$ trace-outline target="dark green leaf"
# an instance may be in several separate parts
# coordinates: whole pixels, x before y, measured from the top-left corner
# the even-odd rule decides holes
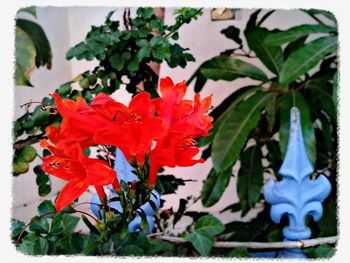
[[[38,193],[40,196],[44,196],[48,195],[51,191],[51,186],[46,184],[41,184],[43,185],[39,185],[38,192]]]
[[[190,234],[185,237],[186,240],[190,241],[194,248],[199,252],[201,256],[207,256],[209,253],[214,243],[214,241],[212,237],[211,238],[201,234],[200,234],[196,232]]]
[[[138,246],[133,244],[129,244],[129,245],[121,247],[118,252],[123,256],[144,256],[144,251]]]
[[[316,142],[314,130],[310,115],[310,110],[308,106],[305,101],[304,97],[298,92],[288,92],[281,98],[280,107],[280,128],[279,133],[281,154],[283,160],[287,149],[287,145],[289,136],[290,120],[290,110],[294,105],[299,109],[300,113],[301,123],[302,129],[302,133],[307,155],[313,166],[315,165],[316,155]]]
[[[278,177],[278,172],[282,164],[281,154],[279,144],[277,141],[273,140],[269,140],[266,144],[267,150],[268,150],[267,159],[269,162],[270,163],[269,166],[273,169],[275,177]]]
[[[304,24],[302,25],[296,26],[284,31],[276,33],[273,33],[266,37],[265,42],[266,44],[274,46],[279,46],[296,40],[303,37],[308,36],[312,34],[319,33],[324,33],[335,32],[338,30],[334,27],[333,27],[325,25]]]
[[[42,215],[50,212],[54,212],[56,211],[55,207],[52,202],[53,201],[48,200],[44,200],[43,202],[39,204],[38,209],[39,214]],[[48,215],[45,217],[50,218],[52,217],[52,215]]]
[[[313,80],[315,79],[310,79],[305,82],[304,87],[309,91],[312,98],[316,100],[319,105],[322,105],[322,110],[334,121],[336,121],[336,115],[337,117],[336,110],[333,100],[332,87],[329,83],[323,80],[319,79]]]
[[[269,30],[260,27],[256,27],[255,22],[256,16],[252,15],[250,19],[244,32],[250,49],[255,52],[256,55],[261,61],[269,70],[277,75],[279,75],[283,66],[284,60],[282,49],[279,47],[274,46],[270,46],[265,43],[265,39],[268,35],[272,34]]]
[[[274,96],[272,93],[264,92],[258,92],[242,102],[233,110],[229,112],[223,123],[218,130],[213,142],[212,151],[212,156],[214,167],[217,172],[224,171],[233,165],[237,158],[248,137],[251,130],[255,128],[260,118],[260,111],[269,103],[270,103]]]
[[[112,54],[109,58],[109,62],[110,62],[112,67],[119,71],[123,69],[124,64],[125,60],[119,55],[121,54],[116,53],[114,54]]]
[[[284,55],[285,59],[287,59],[291,53],[295,52],[294,51],[299,49],[304,46],[305,42],[305,41],[307,37],[303,37],[289,43],[285,48],[284,51]]]
[[[11,238],[13,238],[17,237],[21,233],[25,226],[25,223],[21,221],[15,219],[11,219]]]
[[[50,45],[46,35],[41,26],[34,22],[24,19],[16,19],[16,25],[20,28],[25,32],[27,33],[35,47],[36,51],[35,61],[36,67],[45,66],[49,69],[51,68],[51,63],[52,57]]]
[[[329,12],[331,11],[316,9],[309,9],[305,10],[301,10],[303,11],[310,15],[322,15],[336,23],[337,23],[337,21],[333,13]]]
[[[320,230],[320,236],[323,237],[333,236],[337,235],[337,222],[336,205],[334,204],[332,198],[328,200],[323,204],[324,208],[323,214],[321,218],[318,223],[318,226]]]
[[[39,236],[31,235],[27,235],[27,236],[23,238],[22,242],[19,247],[19,250],[26,254],[33,255],[47,255],[49,251],[49,244],[47,240]]]
[[[34,232],[39,234],[44,233],[48,233],[49,231],[49,225],[48,221],[45,217],[41,217],[41,218],[36,220],[30,224],[29,229]],[[34,217],[32,220],[37,218],[38,217]]]
[[[200,70],[196,76],[196,81],[194,86],[194,90],[197,94],[198,93],[202,90],[204,86],[207,81],[207,78],[201,74]]]
[[[327,244],[323,244],[317,247],[309,248],[303,250],[309,257],[310,258],[329,258],[333,256],[335,252],[335,248]]]
[[[17,85],[32,86],[29,80],[30,76],[30,72],[35,68],[35,64],[36,50],[34,45],[31,39],[25,31],[18,27],[16,27],[15,34],[15,72],[14,76],[15,84]]]
[[[280,84],[286,86],[291,82],[297,79],[301,76],[306,73],[313,68],[326,56],[337,51],[337,37],[333,36],[330,37],[324,37],[313,41],[306,44],[301,48],[293,52],[288,58],[284,65],[279,78]]]
[[[219,56],[211,59],[203,63],[200,67],[200,73],[205,77],[209,79],[218,80],[225,80],[230,81],[234,80],[238,78],[248,77],[254,79],[265,81],[267,80],[265,73],[258,68],[248,63],[241,60],[235,59],[229,56]]]
[[[220,220],[215,217],[211,215],[207,215],[202,217],[196,222],[195,227],[195,232],[207,236],[215,236],[219,234],[224,231],[225,227]]]
[[[61,85],[60,86],[57,92],[60,96],[64,96],[68,95],[71,91],[71,82],[66,82],[68,83],[65,83]]]
[[[241,258],[247,258],[251,257],[247,250],[247,248],[237,248],[233,249],[230,253],[230,257]]]
[[[222,210],[221,209],[220,213],[226,212],[224,211],[229,211],[229,209],[232,213],[237,212],[241,210],[242,210],[241,204],[239,203],[236,203],[232,204],[226,207]]]
[[[224,34],[227,38],[231,39],[237,43],[237,44],[242,45],[242,40],[240,38],[239,33],[240,35],[240,30],[237,28],[233,26],[229,26],[228,28],[222,30],[221,33]]]
[[[70,234],[72,233],[79,222],[80,218],[75,216],[69,215],[68,214],[64,217],[63,222],[64,226],[63,230],[66,234]]]
[[[100,234],[96,227],[85,217],[87,216],[82,215],[81,217],[83,221],[90,230],[94,233],[98,235]]]
[[[186,199],[181,198],[179,202],[179,206],[178,210],[174,215],[173,224],[173,228],[175,225],[181,218],[186,209],[186,206],[188,202]]]
[[[202,187],[201,197],[202,203],[204,207],[209,207],[213,205],[219,201],[221,197],[229,183],[232,172],[230,167],[229,169],[221,173],[221,172],[217,173],[214,169],[211,170],[207,178],[204,182],[203,189]]]
[[[179,178],[177,178],[173,175],[158,175],[157,178],[157,184],[159,188],[157,189],[161,189],[162,192],[158,192],[162,195],[164,195],[176,193],[177,190],[180,185],[185,185],[185,183],[183,179]]]
[[[263,184],[263,176],[262,157],[261,146],[258,144],[250,147],[244,151],[241,155],[241,166],[238,172],[237,187],[237,191],[240,201],[242,208],[242,217],[255,205],[259,198]]]

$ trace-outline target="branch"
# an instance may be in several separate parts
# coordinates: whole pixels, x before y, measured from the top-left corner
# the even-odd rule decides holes
[[[334,236],[330,237],[325,237],[305,240],[293,241],[271,242],[251,242],[219,241],[214,243],[213,247],[220,248],[234,248],[241,247],[257,249],[267,249],[267,248],[271,249],[292,248],[302,248],[311,247],[323,244],[329,244],[336,243],[338,239],[338,236]],[[189,242],[183,238],[178,237],[164,236],[149,236],[149,238],[154,238],[158,239],[172,243],[179,244],[184,244]]]
[[[29,136],[28,138],[21,140],[18,141],[14,143],[13,148],[13,149],[18,150],[22,148],[27,145],[31,145],[36,143],[40,141],[41,139],[45,138],[45,134],[43,133],[41,134],[36,135],[32,136]]]

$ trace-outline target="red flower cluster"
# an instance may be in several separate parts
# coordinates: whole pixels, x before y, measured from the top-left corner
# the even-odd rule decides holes
[[[50,126],[46,129],[46,133],[52,144],[45,140],[41,141],[41,146],[49,149],[53,155],[44,157],[43,170],[62,179],[69,181],[60,194],[55,203],[56,209],[59,211],[78,197],[91,185],[95,186],[100,198],[104,198],[103,185],[113,184],[116,191],[120,188],[115,172],[105,161],[89,158],[82,151],[88,147],[98,144],[106,144],[116,146],[121,150],[129,161],[136,161],[138,166],[142,166],[145,161],[145,156],[149,155],[150,164],[149,179],[149,186],[154,187],[159,168],[163,166],[173,167],[178,166],[191,166],[204,160],[192,158],[199,152],[195,139],[202,136],[207,136],[209,131],[212,127],[212,118],[206,114],[211,104],[211,95],[201,101],[199,93],[195,95],[194,101],[183,99],[186,91],[186,86],[184,81],[175,85],[168,76],[160,81],[161,98],[151,99],[149,93],[143,92],[136,95],[127,106],[117,102],[105,94],[101,93],[95,97],[90,106],[79,96],[76,101],[61,98],[58,94],[53,94],[57,109],[63,118],[60,128]]]

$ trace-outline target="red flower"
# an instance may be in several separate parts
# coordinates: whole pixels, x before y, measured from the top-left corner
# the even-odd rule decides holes
[[[208,132],[212,127],[212,120],[214,119],[206,114],[211,104],[211,95],[200,102],[200,94],[195,94],[194,102],[189,100],[183,100],[186,90],[186,86],[184,81],[175,85],[169,77],[160,80],[160,88],[162,97],[154,100],[153,101],[157,114],[164,119],[166,126],[166,132],[161,138],[157,140],[157,144],[150,154],[150,167],[149,184],[152,188],[155,185],[157,173],[160,167],[165,166],[171,167],[180,166],[191,166],[195,164],[204,162],[204,159],[192,159],[199,151],[195,139],[201,136],[209,136]]]
[[[158,117],[154,117],[155,111],[149,93],[145,92],[141,92],[132,99],[128,107],[114,101],[111,98],[101,97],[95,99],[92,104],[94,108],[110,118],[112,117],[113,121],[111,124],[104,128],[97,130],[94,139],[95,143],[113,145],[119,147],[129,161],[131,157],[135,157],[138,163],[143,164],[145,156],[151,150],[152,142],[163,135],[164,129],[162,124],[163,120]]]
[[[95,186],[100,194],[100,198],[102,198],[103,190],[104,185],[112,184],[116,179],[116,173],[105,161],[88,158],[83,152],[80,144],[76,141],[68,139],[60,141],[61,137],[60,129],[55,127],[49,126],[46,130],[49,139],[57,145],[52,145],[46,140],[41,140],[40,144],[42,147],[46,147],[54,154],[43,158],[43,162],[42,169],[46,172],[59,178],[64,180],[69,181],[61,191],[55,203],[56,210],[59,211],[70,204],[77,198],[86,191],[87,188],[91,185]]]
[[[67,138],[73,139],[80,142],[83,148],[85,148],[94,144],[93,139],[96,130],[103,128],[110,124],[112,121],[105,117],[88,105],[85,100],[81,97],[77,97],[76,101],[68,99],[63,99],[57,94],[51,94],[55,101],[56,106],[60,114],[63,118],[61,125],[61,131],[62,137]]]

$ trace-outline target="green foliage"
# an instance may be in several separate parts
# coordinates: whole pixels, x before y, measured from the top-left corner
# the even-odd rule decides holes
[[[124,17],[128,22],[125,23],[126,30],[120,30],[118,21],[111,20],[112,12],[108,15],[104,24],[98,27],[93,26],[87,35],[85,40],[68,50],[66,57],[69,60],[73,58],[90,60],[97,59],[99,64],[92,73],[103,82],[108,83],[116,82],[123,83],[122,78],[126,77],[130,80],[126,85],[127,90],[131,93],[135,94],[137,90],[137,85],[143,82],[145,90],[149,91],[153,97],[157,97],[156,87],[158,80],[157,74],[150,67],[148,63],[152,61],[158,63],[166,61],[170,67],[174,67],[178,66],[185,67],[188,61],[194,61],[193,55],[185,52],[189,49],[184,48],[170,40],[170,38],[178,40],[178,30],[183,24],[187,23],[201,15],[201,9],[191,9],[183,8],[175,12],[176,16],[174,25],[165,25],[161,19],[154,15],[152,8],[138,8],[136,17],[132,19],[127,12],[124,12]],[[92,85],[85,79],[80,81],[82,88],[88,88]],[[153,29],[156,28],[159,34],[154,34]]]
[[[213,205],[219,201],[221,197],[229,183],[232,173],[230,168],[226,171],[217,173],[214,169],[212,169],[209,174],[207,179],[204,182],[203,188],[201,193],[201,197],[202,203],[204,207],[209,207]]]
[[[52,55],[50,45],[46,35],[41,26],[36,23],[26,19],[16,18],[15,41],[15,70],[14,79],[16,85],[31,86],[30,79],[30,73],[35,67],[46,66],[49,70],[51,67]],[[20,9],[18,12],[25,12],[30,14],[36,17],[36,7],[32,6]]]
[[[283,239],[280,226],[276,226],[269,217],[269,205],[262,201],[261,193],[266,173],[270,173],[279,180],[278,172],[285,154],[289,135],[290,115],[291,106],[297,106],[301,113],[302,131],[307,154],[315,169],[315,176],[321,173],[328,174],[333,188],[331,196],[324,205],[325,211],[318,225],[308,223],[315,236],[336,235],[336,185],[338,141],[337,132],[338,74],[337,45],[338,41],[336,20],[332,14],[325,10],[302,10],[315,20],[316,24],[303,24],[283,30],[276,29],[270,30],[263,27],[264,21],[268,20],[274,10],[262,12],[260,9],[252,13],[243,32],[231,25],[220,33],[233,41],[232,48],[202,63],[187,83],[195,81],[195,91],[200,91],[208,79],[215,80],[234,81],[238,77],[248,77],[260,82],[254,86],[243,86],[230,95],[209,114],[215,119],[212,135],[201,140],[198,145],[207,147],[202,154],[205,159],[212,157],[213,167],[203,185],[201,198],[204,206],[209,206],[219,202],[229,178],[222,175],[229,170],[239,161],[237,187],[239,202],[227,206],[223,211],[241,212],[242,217],[258,202],[264,205],[264,210],[249,222],[232,222],[226,225],[224,234],[230,235],[228,239],[238,241],[279,241]],[[311,249],[313,257],[318,257],[332,248],[319,247]],[[235,63],[244,55],[244,64],[254,67],[244,71]],[[252,70],[257,74],[262,77],[252,77]],[[257,66],[256,59],[264,66]],[[202,242],[208,246],[210,242]]]
[[[207,215],[202,217],[196,222],[194,232],[186,236],[185,235],[185,239],[189,241],[198,252],[203,256],[207,256],[209,253],[214,243],[214,237],[219,234],[223,232],[225,228],[223,224],[215,217],[210,215]]]

